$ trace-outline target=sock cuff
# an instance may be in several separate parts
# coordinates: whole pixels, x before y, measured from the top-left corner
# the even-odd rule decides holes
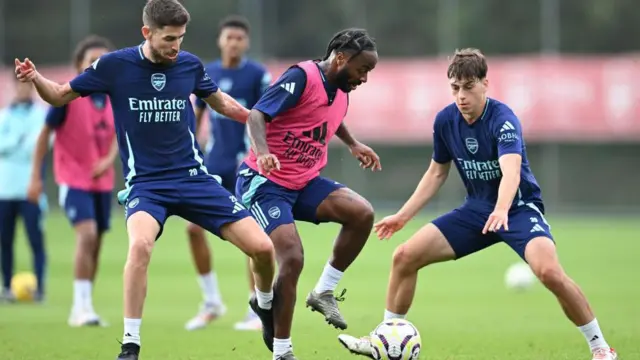
[[[333,267],[330,262],[327,262],[325,266],[325,270],[328,272],[332,274],[335,274],[341,276],[343,275],[343,272]]]
[[[406,316],[406,314],[397,314],[393,312],[386,310],[385,309],[384,316],[384,320],[393,319],[404,319]]]
[[[141,324],[141,319],[125,318],[124,317],[124,321],[125,325],[137,325]]]
[[[199,274],[199,278],[202,279],[211,279],[215,278],[215,272],[212,271],[204,274]]]
[[[582,326],[577,327],[581,330],[586,331],[587,331],[599,326],[598,322],[596,318],[595,317],[592,321]]]
[[[258,295],[269,295],[273,294],[273,289],[272,289],[268,292],[263,292],[257,288],[257,285],[254,289],[254,290],[257,296]]]

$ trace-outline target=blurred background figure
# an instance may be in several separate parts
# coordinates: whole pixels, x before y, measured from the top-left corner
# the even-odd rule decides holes
[[[246,18],[239,16],[228,16],[221,21],[218,28],[218,46],[221,54],[220,58],[206,65],[207,74],[217,83],[221,90],[232,96],[245,107],[251,108],[258,100],[271,81],[271,76],[264,65],[245,56],[250,44],[250,24]],[[198,124],[202,124],[205,117],[209,120],[203,128],[199,141],[201,148],[205,153],[205,163],[210,173],[219,176],[225,188],[235,195],[237,168],[249,149],[245,125],[226,118],[214,111],[210,110],[204,101],[196,99],[195,113]],[[221,296],[216,273],[213,269],[210,251],[204,229],[190,223],[187,228],[193,258],[198,273],[204,301],[198,314],[186,324],[186,330],[193,330],[201,328],[226,313],[226,309]],[[237,330],[261,330],[261,322],[255,313],[247,306],[247,316],[233,326]],[[247,257],[247,269],[249,297],[253,294],[255,286]]]
[[[32,252],[33,258],[33,267],[37,282],[37,290],[34,299],[38,301],[44,300],[45,284],[46,255],[43,230],[43,219],[46,208],[46,197],[40,190],[32,201],[28,200],[27,191],[32,172],[31,164],[34,153],[34,147],[41,127],[45,120],[46,110],[41,104],[35,101],[33,86],[29,83],[21,83],[16,80],[14,84],[14,99],[0,111],[0,258],[3,280],[2,300],[13,301],[14,297],[10,290],[11,282],[14,271],[14,245],[18,218],[22,219]]]
[[[115,181],[114,162],[118,154],[113,117],[110,99],[106,94],[94,94],[90,96],[79,98],[64,106],[50,108],[38,139],[33,164],[33,174],[29,187],[29,195],[32,199],[44,188],[38,168],[41,169],[48,147],[49,138],[55,133],[55,140],[53,146],[53,159],[55,180],[59,187],[59,203],[75,231],[76,239],[76,249],[74,263],[73,303],[68,322],[70,326],[95,326],[104,324],[94,309],[92,294],[98,268],[100,251],[104,234],[109,230],[111,221],[112,192]],[[112,50],[113,46],[108,39],[96,36],[89,36],[78,43],[73,55],[73,64],[77,73],[81,73],[102,55]]]

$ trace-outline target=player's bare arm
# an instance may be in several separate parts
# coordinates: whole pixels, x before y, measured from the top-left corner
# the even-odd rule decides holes
[[[194,107],[194,111],[196,122],[196,138],[199,146],[202,150],[208,142],[208,137],[202,131],[202,125],[204,120],[207,113],[206,108]]]
[[[250,140],[251,145],[253,149],[257,156],[270,153],[269,152],[266,136],[266,115],[260,111],[254,109],[250,112],[247,123],[247,129]]]
[[[336,136],[340,139],[349,147],[351,154],[359,160],[361,168],[370,169],[376,171],[382,170],[379,156],[369,147],[357,141],[347,128],[344,122],[342,122],[336,131]]]
[[[436,194],[447,179],[452,162],[442,163],[431,160],[430,166],[423,176],[412,195],[396,214],[386,217],[374,225],[374,229],[378,236],[381,240],[390,238],[396,232],[403,228],[405,224],[415,216]]]
[[[496,209],[508,210],[511,206],[513,200],[515,196],[520,183],[520,174],[522,159],[520,154],[505,154],[499,158],[500,167],[502,173],[502,177],[499,188],[498,197],[496,204]]]
[[[432,159],[428,169],[423,176],[412,195],[402,208],[398,212],[398,214],[408,221],[416,215],[436,194],[447,179],[451,165],[451,163],[449,162],[441,164],[433,160]]]
[[[49,141],[51,136],[52,130],[49,126],[45,124],[40,133],[37,140],[32,162],[32,174],[28,189],[28,200],[34,203],[37,203],[42,192],[42,174],[41,172],[43,163],[49,147]]]
[[[97,163],[95,165],[93,171],[93,178],[98,178],[102,176],[107,170],[113,166],[114,162],[117,157],[119,153],[119,147],[118,149],[117,139],[114,138],[108,154]]]
[[[247,109],[229,95],[219,90],[203,100],[210,105],[213,110],[225,116],[243,124],[247,122],[247,118],[249,114],[249,110]]]
[[[276,156],[269,152],[266,135],[266,115],[260,111],[253,109],[250,112],[247,122],[247,130],[251,146],[257,157],[257,163],[260,173],[267,176],[273,169],[280,169],[280,164]]]
[[[344,122],[342,122],[336,131],[336,135],[343,143],[349,147],[354,147],[357,143],[357,142],[346,126]]]
[[[116,138],[114,138],[114,139],[111,146],[110,151],[108,154],[108,158],[111,164],[113,164],[119,153],[118,143]]]
[[[44,77],[37,71],[35,65],[27,58],[24,62],[22,62],[15,58],[15,72],[18,79],[23,82],[32,81],[38,93],[43,100],[52,105],[58,107],[66,104],[80,96],[78,93],[73,92],[69,83],[59,84]]]
[[[520,174],[522,159],[521,154],[504,154],[499,159],[500,167],[502,174],[502,178],[499,185],[498,196],[494,211],[489,217],[482,233],[497,231],[504,227],[505,230],[508,230],[508,213],[520,184]]]
[[[194,111],[196,122],[196,133],[199,133],[203,122],[205,111],[206,108],[195,107]]]

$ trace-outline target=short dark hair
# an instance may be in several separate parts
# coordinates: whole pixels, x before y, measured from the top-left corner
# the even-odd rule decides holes
[[[479,49],[471,48],[464,48],[466,49],[456,50],[447,70],[447,75],[449,79],[464,80],[470,80],[475,79],[479,80],[483,79],[487,76],[488,68],[485,56],[483,54]]]
[[[92,49],[101,48],[107,49],[109,51],[113,51],[115,48],[111,42],[111,41],[106,38],[95,35],[90,35],[78,43],[74,51],[73,56],[73,62],[76,68],[80,66],[87,52]]]
[[[339,52],[340,51],[352,51],[352,57],[355,57],[363,51],[376,51],[376,46],[375,39],[369,36],[369,35],[365,29],[353,28],[348,28],[335,34],[328,44],[325,56],[322,60],[327,60],[333,51]]]
[[[190,14],[182,4],[176,0],[148,0],[143,10],[143,24],[152,28],[163,28],[166,26],[184,26],[188,24],[190,20]]]
[[[237,15],[230,15],[219,22],[218,31],[219,35],[225,28],[239,28],[243,30],[248,34],[250,31],[250,26],[249,22],[245,17]]]

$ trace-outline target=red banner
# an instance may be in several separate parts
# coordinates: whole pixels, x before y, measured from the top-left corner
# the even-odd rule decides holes
[[[557,58],[523,57],[493,58],[489,60],[489,96],[507,103],[521,120],[526,137],[530,140],[589,141],[609,141],[640,140],[640,56],[627,55],[611,57],[563,57]],[[350,107],[346,120],[349,127],[358,138],[369,141],[398,142],[431,142],[433,119],[439,110],[453,101],[446,76],[447,60],[382,60],[370,75],[369,82],[350,94]],[[6,72],[0,75],[1,91],[0,104],[6,104],[10,99],[12,81],[7,78],[12,73]],[[69,79],[74,74],[65,68],[49,68],[41,71],[59,82]],[[268,63],[275,79],[289,66],[289,62]]]

